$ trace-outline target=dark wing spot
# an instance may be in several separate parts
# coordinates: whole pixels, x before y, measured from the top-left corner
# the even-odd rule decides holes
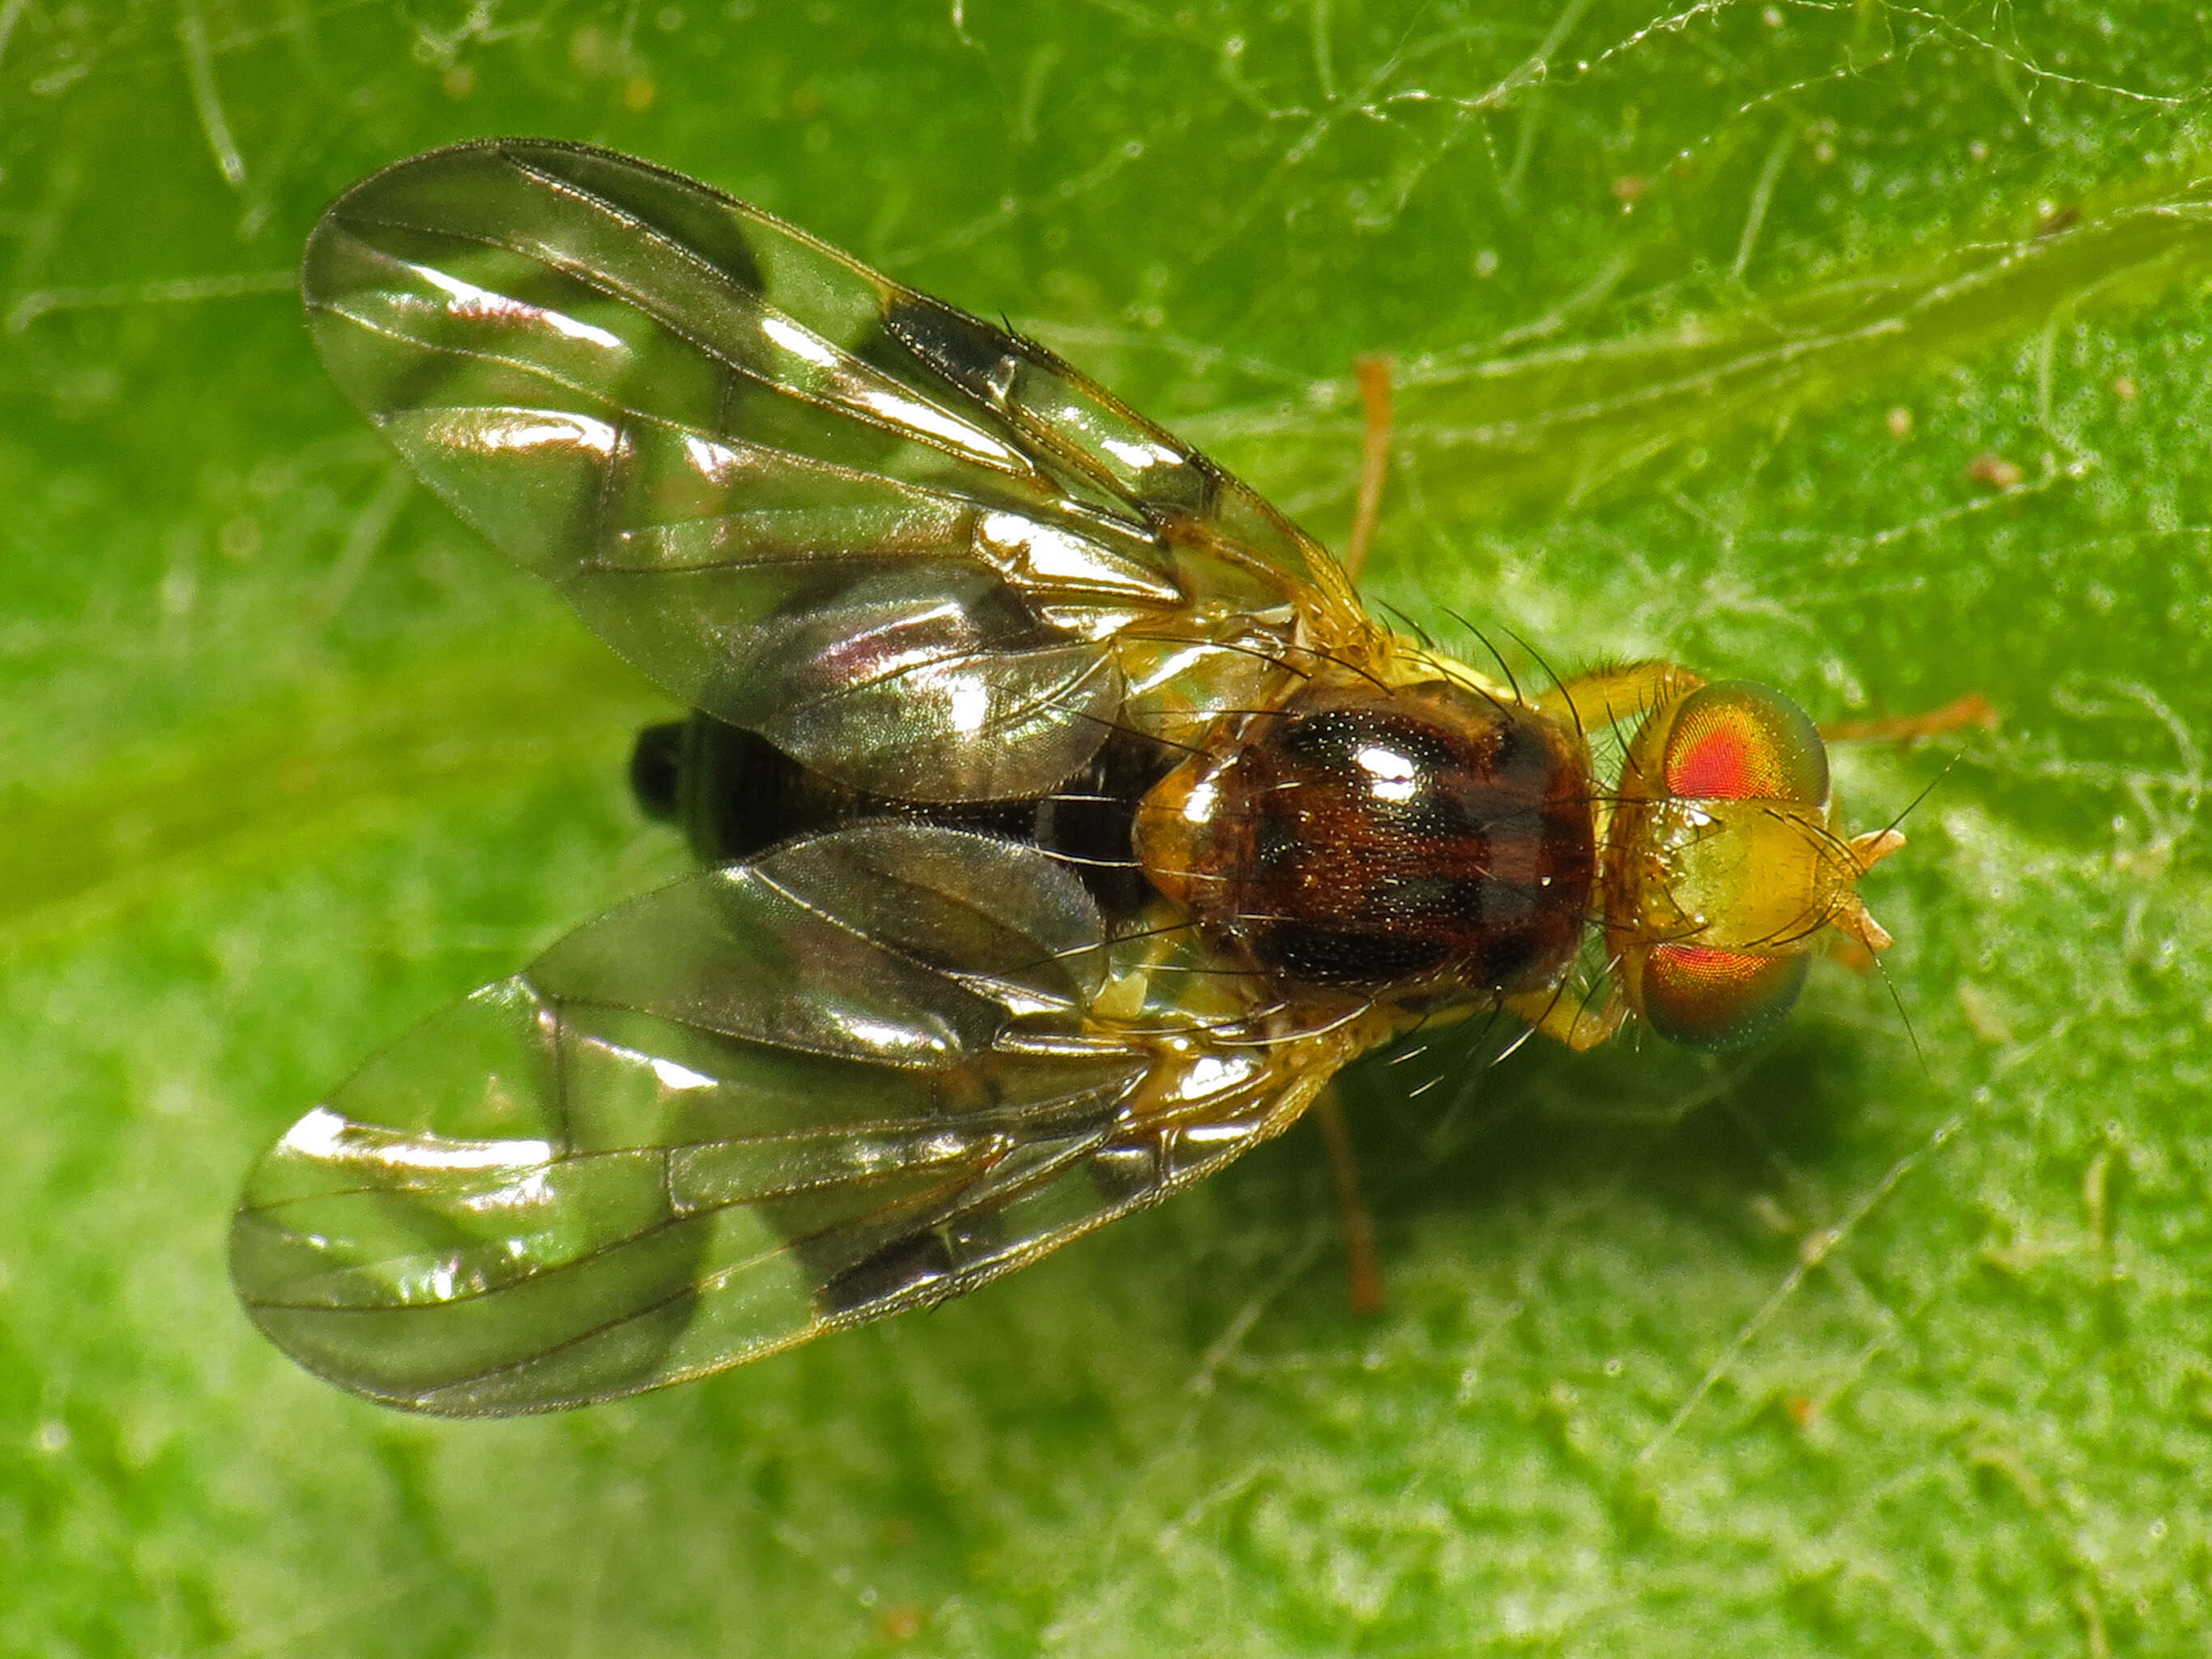
[[[927,365],[992,406],[1002,406],[1012,392],[1021,365],[1007,334],[954,308],[914,294],[895,296],[884,308],[884,329]]]
[[[893,1241],[824,1280],[814,1297],[819,1316],[829,1320],[860,1312],[934,1284],[948,1284],[956,1268],[951,1247],[939,1231],[932,1230]]]
[[[675,823],[678,815],[678,792],[685,729],[684,722],[665,722],[641,728],[635,740],[629,766],[629,781],[633,794],[641,811],[648,817],[662,823]]]

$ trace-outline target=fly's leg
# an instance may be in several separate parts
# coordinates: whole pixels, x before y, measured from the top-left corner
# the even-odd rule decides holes
[[[1504,997],[1502,1006],[1544,1036],[1559,1042],[1574,1052],[1585,1052],[1610,1040],[1620,1031],[1629,1012],[1626,998],[1616,977],[1609,975],[1606,994],[1594,1006],[1589,1000],[1574,998],[1563,988],[1516,993]]]
[[[1379,520],[1382,491],[1388,470],[1393,422],[1390,358],[1369,355],[1354,360],[1355,377],[1362,403],[1364,424],[1360,468],[1353,521],[1342,563],[1346,577],[1356,581],[1365,562]]]
[[[1584,732],[1624,721],[1638,721],[1655,708],[1705,684],[1704,678],[1674,663],[1648,660],[1600,669],[1566,678],[1532,700],[1539,711]]]
[[[1384,1295],[1376,1261],[1372,1219],[1359,1191],[1355,1156],[1347,1126],[1333,1085],[1323,1088],[1310,1109],[1326,1144],[1346,1249],[1350,1303],[1354,1312],[1365,1316],[1380,1313],[1384,1306]]]
[[[1088,1002],[1091,1015],[1104,1024],[1133,1024],[1144,1020],[1159,972],[1188,945],[1191,927],[1164,898],[1154,898],[1142,914],[1139,925],[1127,936],[1113,939],[1108,945],[1106,981]],[[1228,1010],[1206,1010],[1203,1017],[1234,1013]]]
[[[1942,708],[1916,715],[1832,724],[1820,728],[1821,737],[1828,742],[1884,741],[1905,742],[1931,736],[1942,735],[1971,726],[1992,731],[2001,723],[1998,712],[1984,696],[1977,692],[1966,694]]]

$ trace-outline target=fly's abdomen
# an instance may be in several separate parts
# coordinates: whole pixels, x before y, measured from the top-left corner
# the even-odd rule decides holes
[[[1370,688],[1307,694],[1279,711],[1255,716],[1223,752],[1190,759],[1152,789],[1138,812],[1134,846],[1147,877],[1209,933],[1285,983],[1381,989],[1446,979],[1504,992],[1551,983],[1577,949],[1590,898],[1595,861],[1587,759],[1581,742],[1539,714],[1438,682],[1389,691]]]
[[[1133,914],[1150,892],[1132,852],[1132,823],[1139,802],[1168,769],[1173,753],[1133,733],[1113,733],[1086,766],[1047,796],[974,803],[915,802],[854,790],[810,769],[762,736],[699,713],[686,720],[647,727],[639,733],[629,768],[633,792],[647,814],[682,829],[701,864],[716,866],[750,860],[790,837],[882,818],[915,820],[1000,836],[1044,851],[1082,878],[1109,919]]]

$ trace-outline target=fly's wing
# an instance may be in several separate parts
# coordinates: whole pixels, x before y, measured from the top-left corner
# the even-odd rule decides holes
[[[1108,969],[1101,918],[1080,881],[1035,850],[963,831],[883,821],[787,843],[757,863],[705,872],[615,908],[558,943],[526,971],[477,994],[400,1041],[296,1124],[255,1168],[234,1220],[230,1261],[238,1294],[263,1331],[308,1369],[369,1398],[439,1414],[506,1414],[581,1404],[702,1375],[839,1328],[964,1291],[1207,1173],[1292,1121],[1346,1054],[1328,1039],[1235,1047],[1104,1027],[1091,1015]]]
[[[862,790],[926,801],[1040,795],[1088,760],[1117,718],[1128,685],[1114,641],[1133,629],[1218,632],[1224,618],[1289,606],[1340,638],[1365,626],[1338,567],[1252,492],[1033,343],[887,279],[791,227],[696,183],[610,152],[543,141],[495,141],[416,156],[364,181],[328,209],[308,244],[302,282],[313,334],[331,373],[428,483],[509,555],[560,588],[590,625],[641,669],[690,704],[765,736],[811,768]]]

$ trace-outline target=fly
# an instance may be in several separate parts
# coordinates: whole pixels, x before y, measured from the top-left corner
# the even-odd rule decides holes
[[[640,800],[688,834],[698,872],[611,909],[374,1058],[259,1160],[234,1219],[232,1273],[252,1319],[306,1368],[368,1398],[433,1413],[493,1416],[579,1405],[692,1378],[972,1288],[1206,1176],[1297,1121],[1340,1067],[1425,1020],[1501,1011],[1579,1049],[1641,1021],[1674,1042],[1719,1048],[1755,1041],[1784,1016],[1821,947],[1885,948],[1856,884],[1902,838],[1842,826],[1820,732],[1781,693],[1640,662],[1528,693],[1369,617],[1344,567],[1238,480],[1035,343],[879,275],[801,231],[696,183],[621,155],[567,143],[496,140],[418,155],[357,185],[316,226],[302,276],[312,332],[331,374],[424,482],[694,714],[642,735],[632,766]],[[1371,532],[1386,447],[1371,423],[1354,549]]]

